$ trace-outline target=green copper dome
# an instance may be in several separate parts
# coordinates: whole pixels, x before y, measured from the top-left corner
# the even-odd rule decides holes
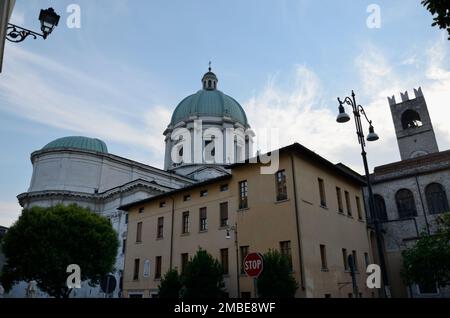
[[[209,71],[202,77],[203,89],[187,97],[180,102],[173,113],[171,121],[171,125],[175,125],[180,122],[187,119],[191,116],[225,117],[229,117],[234,120],[240,123],[245,127],[249,127],[245,112],[241,106],[236,100],[220,91],[216,89],[218,80],[215,74],[211,72],[211,67]]]
[[[178,104],[172,116],[171,122],[172,126],[192,116],[200,116],[229,117],[247,127],[248,127],[247,117],[243,109],[238,102],[231,97],[218,90],[207,90],[203,89],[194,94],[187,97]]]
[[[70,137],[65,137],[57,139],[49,143],[42,148],[42,150],[58,148],[72,148],[93,151],[97,152],[108,153],[108,150],[106,145],[103,141],[99,139],[80,136],[68,136]]]

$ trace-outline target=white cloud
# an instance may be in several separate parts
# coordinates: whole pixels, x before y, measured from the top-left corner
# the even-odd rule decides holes
[[[3,79],[0,83],[0,110],[10,112],[33,121],[53,127],[65,129],[76,133],[100,138],[131,146],[139,147],[143,153],[161,153],[165,147],[161,134],[168,122],[170,115],[165,107],[161,106],[143,108],[140,104],[145,103],[126,91],[127,87],[124,82],[124,90],[118,90],[116,85],[100,80],[64,65],[16,47],[10,46],[8,50],[8,62],[2,75]]]
[[[22,209],[18,203],[16,202],[8,202],[0,201],[0,225],[3,226],[9,227],[17,220],[20,215]]]
[[[305,65],[294,66],[294,72],[289,76],[284,75],[284,80],[280,82],[277,76],[270,77],[264,90],[251,98],[244,104],[250,123],[254,129],[276,127],[280,129],[280,147],[298,141],[333,162],[342,162],[362,173],[363,169],[359,146],[357,142],[353,120],[345,125],[336,123],[337,108],[337,101],[323,100],[324,91],[322,82],[314,72]],[[447,44],[443,36],[425,55],[422,51],[417,53],[421,60],[425,60],[426,69],[418,68],[414,65],[410,66],[413,73],[407,77],[393,65],[401,65],[400,61],[389,61],[380,49],[373,45],[367,45],[355,59],[355,67],[359,73],[359,81],[363,88],[357,97],[357,102],[363,105],[374,124],[376,132],[381,136],[379,141],[367,144],[369,164],[372,167],[400,160],[396,139],[387,97],[396,94],[398,100],[398,92],[409,90],[410,98],[414,98],[412,89],[422,86],[441,150],[450,148],[450,128],[447,123],[450,113],[447,105],[450,98],[450,73],[445,66],[448,61]],[[331,109],[327,103],[336,107]],[[368,125],[362,123],[366,130]],[[350,110],[347,105],[347,111],[350,115]]]

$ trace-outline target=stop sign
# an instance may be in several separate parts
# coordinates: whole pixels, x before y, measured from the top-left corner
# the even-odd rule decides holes
[[[258,277],[261,273],[263,270],[263,256],[259,253],[249,253],[244,259],[244,270],[247,275],[251,277]]]

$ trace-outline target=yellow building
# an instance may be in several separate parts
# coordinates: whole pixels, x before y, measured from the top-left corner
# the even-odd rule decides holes
[[[371,262],[372,254],[366,228],[362,189],[363,183],[359,175],[341,164],[336,165],[297,143],[279,150],[279,170],[274,174],[261,174],[261,163],[240,163],[230,166],[230,174],[198,183],[121,207],[129,213],[123,282],[124,297],[156,297],[161,277],[172,267],[181,271],[188,260],[201,246],[221,262],[225,269],[224,279],[229,297],[254,297],[253,280],[245,275],[241,269],[242,260],[248,252],[264,253],[271,249],[278,249],[292,259],[292,272],[299,285],[296,297],[354,297],[347,260],[349,254],[356,256],[358,297],[373,297],[376,291],[367,289],[365,267]]]

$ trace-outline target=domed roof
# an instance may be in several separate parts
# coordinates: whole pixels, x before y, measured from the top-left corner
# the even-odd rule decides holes
[[[104,153],[108,153],[107,145],[103,141],[99,139],[86,137],[82,136],[68,136],[70,137],[65,137],[57,139],[49,143],[42,148],[42,150],[52,149],[57,148],[72,148],[92,151]]]
[[[238,102],[231,97],[218,90],[207,90],[203,89],[194,94],[187,97],[178,104],[172,116],[171,122],[172,126],[192,116],[200,116],[229,117],[247,127],[249,126],[245,112]]]
[[[180,122],[192,116],[229,117],[233,120],[240,123],[245,127],[249,127],[245,111],[237,101],[231,97],[216,89],[218,80],[215,74],[211,72],[211,68],[209,68],[209,72],[205,73],[202,79],[203,85],[203,89],[187,97],[180,102],[172,114],[171,125],[175,125]]]

